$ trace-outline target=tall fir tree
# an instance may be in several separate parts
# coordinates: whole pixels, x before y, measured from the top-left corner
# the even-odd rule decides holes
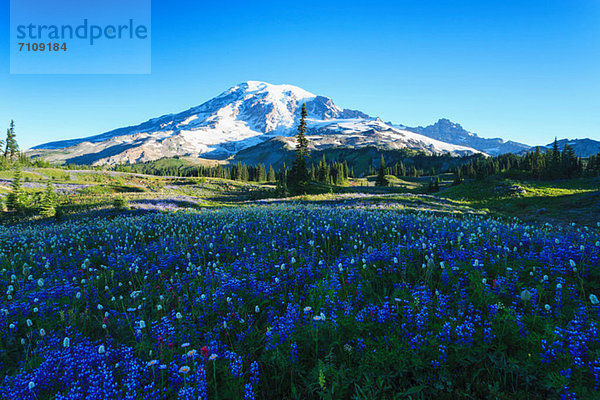
[[[258,168],[258,175],[257,179],[259,182],[263,182],[267,180],[267,173],[265,167],[265,165],[261,163]]]
[[[578,163],[578,159],[575,153],[573,148],[566,143],[561,154],[562,170],[563,175],[570,179],[575,176],[578,172],[579,167]]]
[[[297,142],[296,149],[296,157],[292,165],[292,168],[288,176],[288,186],[291,191],[295,193],[302,193],[306,188],[309,182],[309,175],[306,163],[306,159],[309,155],[308,140],[305,135],[307,131],[307,125],[306,121],[307,115],[307,111],[304,103],[302,106],[300,121],[298,127],[298,132],[296,138]]]
[[[16,140],[15,127],[14,121],[12,119],[10,125],[7,130],[6,147],[5,145],[4,157],[13,160],[18,156],[19,150],[18,144]]]
[[[21,169],[19,164],[16,163],[11,186],[11,190],[6,199],[6,204],[8,211],[14,211],[16,212],[21,211],[23,203],[22,201],[21,178]]]
[[[457,167],[454,173],[454,178],[453,185],[457,185],[461,184],[463,180],[462,176],[462,172],[460,166],[458,169]]]
[[[287,184],[288,178],[288,171],[285,162],[283,162],[282,168],[277,181],[276,188],[276,194],[281,197],[287,196],[288,192],[288,188]]]
[[[344,180],[348,180],[350,173],[349,174],[349,169],[348,165],[347,160],[344,160],[343,164],[342,162],[343,170]]]
[[[241,166],[241,180],[245,182],[247,182],[249,179],[249,172],[248,167],[244,164],[242,165]]]
[[[386,177],[385,178],[386,173],[385,160],[383,154],[381,156],[379,169],[376,181],[376,185],[379,186],[388,186],[389,183]]]
[[[551,157],[551,170],[548,172],[553,175],[552,178],[560,178],[561,164],[561,155],[560,151],[558,147],[558,142],[556,136],[553,144],[553,148]]]
[[[269,165],[269,168],[267,180],[270,182],[272,182],[276,181],[276,178],[275,171],[272,166],[273,165]]]
[[[406,169],[404,164],[401,160],[399,168],[399,175],[402,177],[406,176]]]
[[[56,195],[54,191],[52,183],[48,182],[45,190],[42,196],[40,208],[40,213],[42,216],[49,217],[54,216],[56,211]]]
[[[5,142],[4,140],[0,138],[0,148],[2,148],[4,146]],[[1,154],[4,156],[4,153]]]

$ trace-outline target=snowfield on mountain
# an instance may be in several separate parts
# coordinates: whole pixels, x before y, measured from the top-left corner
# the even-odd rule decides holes
[[[449,152],[455,155],[475,154],[480,152],[474,148],[446,143],[405,129],[399,129],[359,111],[338,108],[329,97],[316,95],[293,85],[274,85],[263,82],[249,81],[235,86],[201,105],[178,114],[165,115],[134,126],[117,129],[106,133],[86,138],[53,142],[34,147],[31,155],[42,155],[49,160],[93,165],[145,162],[165,157],[190,156],[211,159],[226,159],[240,151],[278,137],[289,137],[295,134],[299,116],[299,108],[306,102],[308,113],[309,138],[317,148],[340,146],[356,147],[375,145],[390,149],[408,148],[438,154]]]

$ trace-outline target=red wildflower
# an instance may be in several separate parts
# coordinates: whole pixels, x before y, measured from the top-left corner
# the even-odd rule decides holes
[[[209,350],[207,346],[203,346],[200,350],[201,355],[205,358],[208,357],[209,353]]]

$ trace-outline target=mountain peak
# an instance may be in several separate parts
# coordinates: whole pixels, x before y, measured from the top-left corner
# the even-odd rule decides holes
[[[63,160],[70,163],[91,164],[112,164],[140,162],[181,155],[211,159],[226,159],[246,149],[273,139],[277,136],[290,137],[294,135],[299,122],[302,104],[306,104],[308,132],[314,145],[320,148],[335,146],[359,147],[368,145],[383,146],[390,149],[407,147],[431,153],[452,152],[456,154],[469,154],[478,153],[475,149],[460,145],[451,145],[387,125],[378,119],[356,110],[342,109],[335,105],[331,98],[314,94],[294,85],[278,84],[250,80],[236,85],[200,105],[177,114],[164,115],[134,126],[121,128],[95,136],[40,145],[33,149],[44,153],[53,152],[54,160]]]
[[[465,130],[461,125],[446,118],[440,118],[435,124],[424,127],[420,126],[415,128],[405,128],[411,131],[418,133],[443,142],[459,145],[471,147],[491,155],[496,155],[510,152],[516,153],[530,148],[530,146],[514,142],[505,142],[501,139],[497,138],[493,139],[489,139],[480,137],[476,134]]]
[[[465,130],[461,125],[450,120],[446,118],[440,118],[436,123],[425,128],[425,129],[430,128],[435,129],[439,131],[448,131],[454,133],[452,134],[465,135],[463,134],[478,136]]]
[[[312,99],[318,96],[301,88],[300,87],[288,84],[273,84],[262,81],[249,80],[238,84],[228,90],[224,93],[229,93],[239,91],[245,92],[249,94],[270,93],[271,95],[278,96],[291,95],[300,99]]]

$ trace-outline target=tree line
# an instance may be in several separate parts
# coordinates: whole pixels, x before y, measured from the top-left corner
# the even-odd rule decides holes
[[[161,176],[192,177],[206,177],[227,179],[247,182],[251,181],[258,182],[273,182],[276,180],[275,171],[271,165],[267,168],[262,163],[255,166],[238,163],[228,166],[216,165],[218,166],[199,166],[169,165],[158,165],[153,162],[117,166],[113,169],[120,172],[130,172]]]
[[[459,183],[464,179],[484,179],[490,176],[500,175],[517,179],[532,179],[543,180],[570,179],[585,176],[594,176],[600,174],[600,155],[592,156],[585,160],[576,156],[572,146],[567,144],[560,150],[556,138],[552,148],[544,152],[538,147],[534,150],[523,155],[505,154],[494,157],[478,158],[462,166],[455,169],[455,184]]]

